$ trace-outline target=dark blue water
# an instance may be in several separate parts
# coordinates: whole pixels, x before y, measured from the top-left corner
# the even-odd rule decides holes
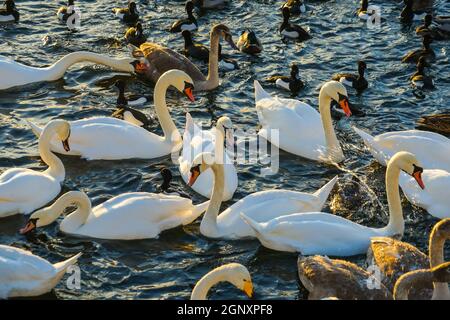
[[[172,116],[181,131],[184,127],[184,114],[188,109],[194,118],[208,126],[213,118],[228,115],[239,130],[257,129],[258,121],[253,98],[253,80],[279,73],[288,74],[290,63],[296,62],[307,85],[298,98],[317,107],[318,88],[335,73],[341,71],[356,71],[356,60],[363,59],[367,62],[369,87],[360,97],[350,90],[350,101],[366,111],[366,117],[343,120],[336,123],[337,132],[347,158],[342,166],[352,171],[374,191],[377,197],[370,196],[368,190],[353,183],[351,175],[331,166],[309,161],[281,152],[279,174],[262,179],[259,175],[260,165],[239,165],[239,187],[232,200],[222,205],[223,209],[251,192],[274,188],[282,188],[303,191],[314,191],[335,175],[340,174],[339,191],[334,194],[333,207],[338,214],[369,226],[383,226],[388,220],[383,168],[375,163],[350,126],[355,125],[374,134],[395,130],[412,129],[419,116],[450,111],[449,42],[436,42],[432,44],[438,59],[429,71],[436,83],[436,89],[425,93],[421,100],[415,96],[408,80],[416,67],[400,63],[401,57],[409,51],[420,47],[421,41],[413,32],[417,25],[402,26],[397,19],[402,7],[397,1],[373,0],[373,4],[381,5],[384,19],[379,30],[370,30],[355,17],[356,1],[309,1],[307,14],[292,20],[310,28],[313,39],[303,44],[283,43],[277,33],[281,18],[278,8],[283,1],[234,1],[224,10],[209,13],[199,19],[200,28],[194,40],[208,44],[211,25],[221,21],[231,28],[236,41],[244,26],[253,28],[264,45],[264,51],[257,57],[232,53],[226,44],[223,49],[239,62],[241,69],[222,75],[220,88],[210,93],[196,93],[197,102],[191,105],[183,98],[175,96],[168,98]],[[229,262],[239,262],[247,266],[253,277],[256,299],[303,299],[306,293],[297,278],[296,255],[271,251],[261,247],[257,241],[217,241],[206,239],[199,234],[199,220],[186,227],[164,232],[158,240],[132,241],[104,241],[75,238],[63,235],[55,223],[26,238],[17,234],[27,218],[19,215],[0,220],[0,243],[25,248],[53,262],[59,261],[80,251],[84,253],[80,261],[82,281],[80,290],[68,290],[62,281],[49,296],[61,298],[168,299],[188,298],[196,281],[213,268]],[[25,167],[40,170],[44,168],[37,151],[37,140],[22,120],[26,118],[42,125],[54,118],[73,120],[99,115],[108,115],[114,110],[116,95],[113,84],[119,78],[127,78],[129,92],[152,95],[151,86],[136,78],[119,74],[106,67],[80,64],[71,68],[62,80],[0,93],[0,172],[12,167]],[[82,18],[80,32],[72,33],[56,20],[55,12],[61,3],[54,1],[16,1],[22,17],[19,24],[0,26],[0,53],[21,62],[36,66],[49,65],[67,53],[80,50],[87,50],[113,56],[128,55],[128,49],[118,41],[126,29],[110,12],[121,1],[88,1],[81,2]],[[170,158],[154,161],[88,162],[77,158],[63,157],[67,175],[62,192],[78,189],[85,191],[96,205],[115,195],[132,191],[152,192],[161,181],[158,171],[163,166],[169,166],[175,175],[175,185],[189,194],[196,203],[205,200],[185,186]],[[181,51],[183,44],[182,38],[166,31],[173,21],[184,15],[184,1],[137,1],[149,40]],[[403,203],[406,220],[405,240],[426,251],[429,232],[437,220],[420,209],[413,207],[405,199]],[[244,298],[243,293],[225,283],[213,289],[211,299]],[[434,6],[437,13],[450,14],[450,5],[444,0],[436,0]],[[54,42],[44,47],[41,39],[49,34]],[[149,104],[142,111],[153,115],[153,108]],[[364,256],[349,259],[362,265]],[[277,89],[265,86],[271,93]]]

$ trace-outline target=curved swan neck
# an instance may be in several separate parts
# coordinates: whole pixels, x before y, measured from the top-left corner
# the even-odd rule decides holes
[[[391,161],[387,167],[385,180],[386,186],[387,198],[389,210],[389,222],[385,229],[388,235],[403,235],[404,229],[404,221],[399,189],[399,181],[400,169],[397,164]]]
[[[125,71],[130,71],[128,70],[123,70],[123,63],[120,59],[116,59],[105,56],[100,54],[84,51],[75,52],[68,54],[49,67],[45,68],[46,72],[46,79],[44,80],[51,81],[56,80],[62,78],[67,69],[74,64],[85,61],[94,62],[92,63],[102,64],[118,70]]]
[[[408,273],[400,277],[395,285],[394,290],[394,296],[395,300],[408,300],[409,290],[414,286],[431,282],[433,278],[432,273],[428,270],[417,270]]]
[[[447,237],[441,234],[438,227],[434,227],[430,236],[429,248],[429,252],[430,266],[432,268],[444,263],[444,247]],[[441,283],[433,282],[434,287],[432,299],[435,300],[446,300],[450,299],[450,291],[447,283]]]
[[[181,136],[172,119],[166,104],[166,96],[167,90],[172,84],[174,75],[170,74],[165,74],[160,77],[156,84],[154,94],[154,98],[155,110],[159,121],[163,130],[165,139],[173,142],[181,140]]]
[[[45,173],[55,178],[57,181],[62,182],[65,178],[65,168],[62,162],[51,150],[50,142],[54,135],[56,134],[54,129],[55,125],[50,122],[44,129],[39,139],[39,151],[41,158],[48,166],[48,168]]]
[[[201,233],[207,236],[212,237],[220,237],[219,232],[217,224],[217,218],[219,214],[224,192],[224,168],[223,164],[214,163],[211,167],[214,175],[214,184],[209,206],[201,222],[200,229]]]
[[[203,90],[211,90],[219,86],[219,77],[218,66],[219,50],[220,36],[211,30],[210,41],[209,63],[208,70],[208,75],[202,87]]]
[[[69,205],[74,205],[78,208],[63,219],[60,225],[60,230],[66,233],[73,233],[77,231],[86,221],[92,209],[90,200],[85,193],[77,191],[72,191],[65,194],[55,202],[52,209],[59,213],[60,216]]]
[[[325,135],[327,156],[331,160],[336,162],[340,162],[343,158],[343,154],[333,126],[331,115],[330,106],[332,98],[327,94],[323,88],[322,88],[319,94],[319,110],[320,114]]]
[[[213,270],[204,276],[198,281],[193,290],[191,296],[191,300],[207,300],[207,295],[212,286],[220,282],[227,281],[225,270],[219,268]]]

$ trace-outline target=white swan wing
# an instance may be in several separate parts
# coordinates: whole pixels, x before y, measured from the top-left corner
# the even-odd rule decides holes
[[[450,198],[448,192],[450,188],[450,173],[444,170],[434,169],[430,170],[424,170],[422,177],[425,187],[423,190],[419,187],[415,179],[408,175],[403,173],[400,177],[399,183],[406,197],[411,203],[424,209],[434,216],[441,219],[450,218]]]
[[[147,193],[143,192],[136,192],[123,194],[113,198],[94,208],[86,223],[80,228],[79,233],[88,236],[106,239],[123,239],[127,240],[134,239],[154,238],[158,236],[161,231],[184,224],[185,220],[189,218],[194,208],[191,200],[183,197],[160,194]]]
[[[8,89],[17,86],[25,85],[26,84],[46,80],[46,68],[37,68],[24,65],[19,63],[15,61],[0,55],[0,68],[1,72],[0,83],[0,90]]]
[[[450,172],[450,140],[439,134],[431,132],[416,130],[399,131],[386,133],[373,137],[359,129],[355,128],[355,131],[361,136],[373,155],[381,164],[386,165],[388,160],[396,153],[400,151],[407,151],[413,153],[426,169],[442,169]]]
[[[313,213],[301,213],[280,217],[272,220],[262,226],[257,233],[258,238],[263,238],[262,242],[270,244],[276,247],[291,249],[286,251],[296,251],[306,255],[318,254],[322,255],[341,256],[350,256],[358,254],[365,253],[370,243],[370,237],[377,235],[373,229],[362,226],[344,218],[326,213],[317,212]]]

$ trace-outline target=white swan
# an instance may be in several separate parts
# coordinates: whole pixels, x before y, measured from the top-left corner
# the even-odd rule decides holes
[[[55,63],[48,67],[39,68],[25,65],[0,55],[0,90],[8,89],[13,87],[20,86],[43,81],[54,81],[63,77],[66,70],[74,64],[81,62],[87,61],[108,66],[116,70],[129,73],[133,73],[141,68],[142,64],[134,58],[111,58],[107,56],[95,53],[82,51],[70,53],[63,57]]]
[[[183,148],[181,157],[179,159],[179,170],[184,181],[188,184],[192,162],[196,156],[203,152],[213,152],[218,159],[223,159],[225,182],[223,196],[224,201],[231,199],[238,186],[238,178],[235,166],[224,149],[224,141],[229,146],[234,146],[234,139],[231,120],[227,117],[221,117],[217,122],[216,127],[207,131],[202,130],[199,126],[195,124],[189,113],[186,113],[186,126],[183,138]],[[209,169],[198,177],[192,187],[196,192],[210,199],[212,193],[214,178],[213,171]]]
[[[108,117],[95,117],[71,122],[71,151],[67,154],[80,156],[89,160],[112,160],[136,158],[148,159],[161,157],[180,150],[182,143],[181,136],[172,119],[167,108],[165,96],[168,88],[173,86],[185,94],[193,102],[192,88],[192,79],[185,73],[178,70],[170,70],[163,74],[158,81],[155,87],[154,99],[156,113],[164,133],[163,137],[150,132],[143,128],[119,119]],[[56,152],[62,152],[61,147],[53,139],[51,148]],[[29,123],[34,133],[39,137],[41,129],[36,125]]]
[[[59,282],[65,274],[68,267],[75,264],[82,253],[80,253],[64,261],[53,264],[49,263],[48,261],[25,250],[5,245],[0,245],[0,299],[16,297],[23,297],[38,296],[46,293],[52,290]]]
[[[248,297],[251,298],[253,294],[253,286],[251,277],[249,272],[246,267],[240,264],[236,263],[230,263],[214,269],[201,278],[197,283],[194,288],[191,295],[191,300],[207,300],[207,296],[209,291],[211,287],[220,282],[228,282],[232,284],[236,287],[245,292]]]
[[[423,171],[422,177],[427,188],[419,188],[409,176],[405,174],[401,174],[400,179],[400,185],[403,191],[410,202],[425,209],[432,215],[439,218],[443,218],[450,217],[448,209],[450,206],[450,199],[446,192],[450,187],[450,139],[436,133],[417,130],[410,130],[384,133],[374,137],[357,128],[353,128],[360,137],[361,137],[375,159],[381,164],[385,166],[388,160],[398,151],[403,151],[414,152],[417,158],[427,169]]]
[[[316,192],[312,194],[287,190],[272,190],[257,192],[251,194],[243,198],[219,214],[224,188],[224,171],[223,164],[214,163],[214,156],[210,153],[202,153],[195,158],[191,170],[191,176],[188,184],[193,184],[198,176],[209,169],[211,169],[214,175],[214,183],[211,200],[207,210],[200,224],[200,231],[204,236],[212,238],[234,239],[247,238],[254,238],[256,235],[250,226],[241,219],[240,214],[242,212],[259,222],[264,222],[283,215],[291,214],[296,212],[315,211],[321,210],[329,194],[337,180],[337,176]]]
[[[39,152],[42,159],[48,166],[48,169],[42,172],[38,172],[30,169],[18,168],[9,169],[0,175],[0,218],[16,214],[27,214],[38,208],[44,206],[58,195],[61,189],[61,184],[65,178],[65,169],[61,160],[50,151],[50,139],[59,140],[62,147],[66,150],[70,150],[68,141],[70,133],[70,126],[68,122],[63,120],[53,120],[48,123],[39,139]]]
[[[72,191],[60,197],[53,205],[39,210],[31,215],[27,224],[20,232],[24,234],[36,228],[48,225],[55,221],[70,206],[75,204],[77,209],[62,220],[60,230],[66,234],[91,237],[91,238],[129,240],[157,238],[162,231],[191,223],[202,213],[206,210],[209,201],[194,206],[191,200],[183,197],[170,195],[141,192],[126,193],[112,198],[93,208],[90,200],[84,192]]]
[[[403,170],[416,178],[418,183],[422,184],[417,160],[413,154],[405,152],[400,152],[391,159],[388,165],[386,173],[386,186],[390,217],[388,225],[383,228],[371,228],[353,222],[342,217],[326,213],[318,212],[299,213],[290,215],[285,215],[266,222],[258,222],[242,213],[242,217],[255,231],[257,237],[263,245],[271,249],[292,252],[299,252],[304,255],[313,255],[350,256],[367,252],[372,236],[402,236],[404,231],[404,221],[398,186],[400,170]]]
[[[322,86],[319,96],[319,108],[320,114],[313,108],[307,104],[294,99],[286,99],[277,97],[273,97],[262,88],[258,81],[255,81],[255,101],[259,120],[262,127],[258,134],[285,151],[313,160],[325,162],[333,162],[338,163],[344,160],[344,156],[338,140],[334,131],[330,111],[330,104],[332,100],[338,102],[348,117],[351,114],[348,104],[347,92],[345,88],[341,83],[334,81],[329,81]],[[279,142],[271,139],[272,130],[277,130],[279,134]]]

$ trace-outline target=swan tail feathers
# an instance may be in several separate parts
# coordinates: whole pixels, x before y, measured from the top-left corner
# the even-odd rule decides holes
[[[197,219],[202,213],[206,211],[209,205],[210,201],[209,199],[208,201],[206,201],[197,205],[195,205],[190,215],[185,220],[182,225],[186,225],[191,223]]]
[[[249,217],[242,212],[241,211],[240,215],[243,220],[256,232],[254,233],[260,234],[262,233],[262,229],[263,227],[261,224],[254,220]]]
[[[254,81],[255,95],[255,102],[257,102],[263,99],[267,98],[271,98],[271,95],[265,91],[257,80]]]
[[[26,120],[27,125],[31,128],[32,132],[39,138],[43,130],[43,129],[38,126],[30,121]]]
[[[318,198],[322,208],[323,207],[329,196],[329,195],[336,183],[338,178],[338,176],[336,176],[318,190],[315,193],[314,191],[314,196],[318,197]]]
[[[362,130],[355,127],[353,127],[354,131],[363,139],[365,144],[369,146],[374,144],[374,137]]]
[[[54,267],[58,275],[59,274],[64,274],[69,266],[73,265],[77,263],[78,259],[82,254],[81,252],[74,256],[64,261],[53,264]]]

